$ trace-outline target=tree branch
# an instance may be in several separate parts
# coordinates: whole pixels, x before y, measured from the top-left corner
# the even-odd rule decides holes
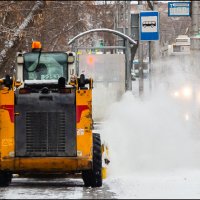
[[[19,38],[20,35],[23,31],[28,25],[31,21],[33,18],[35,12],[41,9],[41,8],[44,4],[43,1],[37,1],[33,7],[31,11],[22,23],[15,32],[14,34],[9,41],[5,41],[5,44],[8,44],[4,46],[4,48],[0,53],[0,65],[2,64],[4,60],[8,55],[7,56],[9,49],[10,49],[14,46],[16,42]]]

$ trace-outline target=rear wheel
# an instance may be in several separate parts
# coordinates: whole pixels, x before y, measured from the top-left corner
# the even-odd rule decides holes
[[[0,170],[0,187],[5,187],[9,186],[12,180],[12,174],[9,172],[1,172]]]
[[[93,166],[91,170],[87,170],[82,172],[82,176],[84,183],[86,187],[101,187],[102,185],[102,157],[101,146],[101,142],[100,135],[95,133],[93,135]]]

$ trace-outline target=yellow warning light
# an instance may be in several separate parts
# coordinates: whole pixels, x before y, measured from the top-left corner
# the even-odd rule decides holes
[[[32,49],[41,49],[42,47],[41,43],[38,41],[33,41],[32,44]]]

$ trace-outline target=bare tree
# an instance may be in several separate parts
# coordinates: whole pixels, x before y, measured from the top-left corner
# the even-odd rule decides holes
[[[101,5],[98,5],[96,1],[41,1],[0,1],[0,26],[1,30],[0,35],[0,75],[2,76],[5,72],[9,73],[10,68],[14,65],[16,54],[16,52],[21,50],[26,51],[30,51],[32,41],[37,40],[41,41],[43,46],[43,51],[65,51],[69,50],[68,41],[78,34],[89,29],[102,27],[107,28],[113,28],[114,24],[114,13],[113,4],[110,2],[105,2]],[[92,44],[94,36],[93,34],[86,36],[79,41],[83,44]],[[99,36],[105,38],[105,43],[111,44],[113,40],[112,36],[104,34]]]
[[[20,38],[25,28],[27,28],[29,24],[33,18],[34,14],[43,7],[43,2],[41,1],[36,1],[33,7],[26,18],[23,21],[17,29],[16,27],[13,31],[13,35],[12,33],[11,36],[4,41],[4,45],[3,50],[1,50],[0,55],[0,59],[1,73],[2,71],[2,65],[6,63],[4,62],[8,59],[11,49],[17,45],[17,42]],[[4,16],[5,21],[6,16]]]

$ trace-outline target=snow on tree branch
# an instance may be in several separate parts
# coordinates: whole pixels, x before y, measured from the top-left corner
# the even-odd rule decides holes
[[[0,64],[2,63],[7,56],[8,50],[13,47],[15,43],[24,29],[26,28],[33,18],[36,11],[40,10],[43,5],[44,5],[43,1],[36,1],[36,2],[32,9],[28,15],[24,20],[17,30],[16,31],[9,41],[5,41],[5,43],[3,44],[5,44],[4,48],[0,53]]]

